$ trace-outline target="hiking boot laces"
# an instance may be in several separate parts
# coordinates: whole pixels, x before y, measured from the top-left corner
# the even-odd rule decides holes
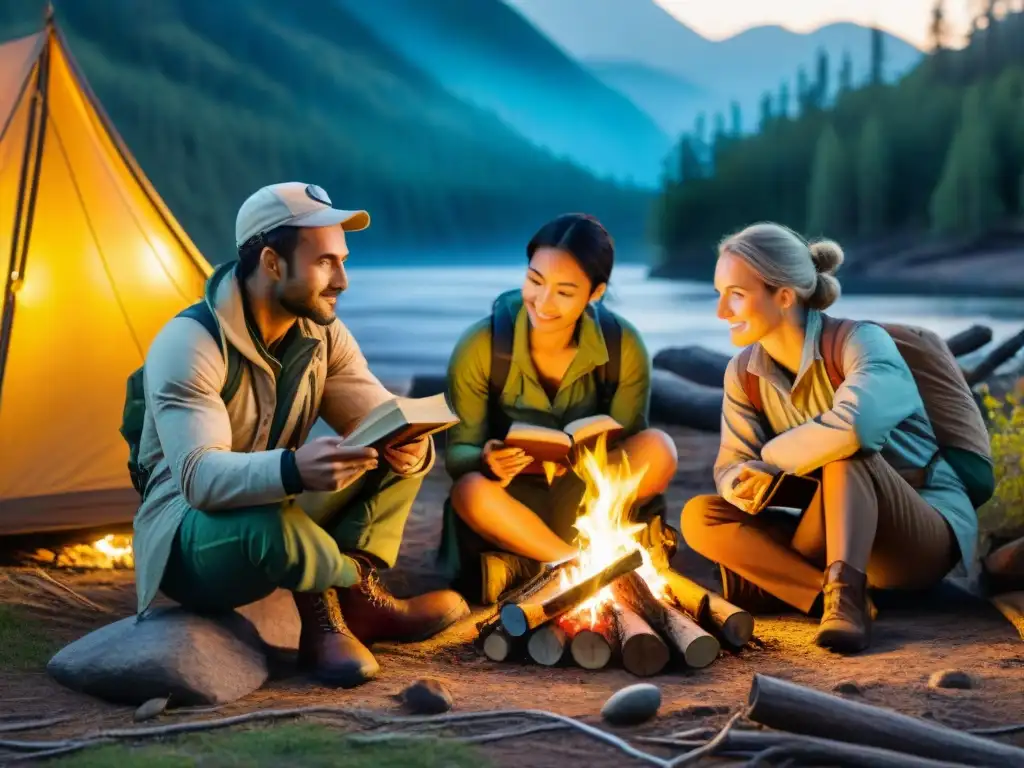
[[[327,590],[316,603],[316,614],[320,629],[324,632],[351,636],[351,633],[343,617],[337,595],[333,590]]]

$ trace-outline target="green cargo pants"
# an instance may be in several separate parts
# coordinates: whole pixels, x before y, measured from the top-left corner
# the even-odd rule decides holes
[[[285,503],[211,512],[190,509],[177,532],[161,585],[163,593],[189,610],[200,612],[223,612],[266,597],[276,589],[321,592],[333,586],[350,586],[357,581],[356,565],[346,553],[356,552],[368,555],[386,567],[391,567],[397,558],[405,524],[423,480],[422,476],[402,477],[383,464],[340,491],[332,493],[305,493]]]

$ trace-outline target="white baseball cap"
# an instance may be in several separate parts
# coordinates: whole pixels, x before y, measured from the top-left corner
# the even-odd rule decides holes
[[[283,225],[309,227],[340,225],[347,231],[359,231],[367,228],[370,223],[369,214],[363,210],[342,210],[334,208],[329,197],[323,188],[316,185],[299,182],[284,182],[263,187],[248,198],[239,209],[236,219],[236,246],[240,246],[252,237]]]

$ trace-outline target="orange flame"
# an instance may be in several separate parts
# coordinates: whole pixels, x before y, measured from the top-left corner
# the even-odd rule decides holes
[[[603,434],[592,450],[583,448],[574,469],[587,486],[581,504],[583,511],[574,523],[578,532],[576,540],[579,552],[578,564],[564,570],[561,575],[561,587],[568,588],[606,568],[616,560],[637,549],[641,551],[643,562],[637,572],[657,597],[668,594],[668,584],[654,567],[649,554],[641,545],[637,537],[646,527],[644,523],[631,522],[628,517],[636,501],[640,484],[647,470],[646,466],[636,470],[631,467],[627,456],[624,452],[620,461],[613,465],[609,463],[606,441]],[[597,626],[604,608],[614,601],[611,587],[607,586],[571,612],[567,620],[593,627]]]

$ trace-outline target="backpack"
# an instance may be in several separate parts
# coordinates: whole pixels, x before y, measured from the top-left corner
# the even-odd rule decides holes
[[[493,303],[491,317],[491,358],[488,401],[490,431],[491,435],[504,435],[510,422],[500,407],[500,397],[508,377],[511,365],[516,317],[522,305],[521,292],[516,288],[500,295]],[[613,313],[596,305],[588,304],[586,312],[599,323],[610,359],[596,369],[599,413],[608,413],[619,382],[621,359],[621,326]]]
[[[142,467],[139,460],[139,454],[146,407],[144,395],[143,374],[144,367],[140,367],[128,377],[122,423],[119,431],[128,444],[129,448],[128,470],[134,489],[144,498],[149,479],[150,468]],[[227,376],[220,393],[222,399],[227,404],[237,391],[241,381],[242,363],[241,355],[232,345],[228,344],[227,365]],[[208,304],[204,300],[190,306],[178,313],[177,317],[187,317],[197,321],[219,342],[220,332],[212,311]]]
[[[938,442],[939,452],[952,467],[966,487],[967,493],[976,510],[994,495],[995,479],[990,440],[984,417],[954,356],[940,336],[925,329],[900,324],[874,323],[885,329],[892,338],[913,375]],[[822,313],[823,323],[820,344],[825,370],[835,390],[843,383],[842,355],[848,337],[859,325],[858,321],[832,318]],[[756,375],[746,370],[753,347],[748,347],[741,352],[737,360],[740,382],[750,402],[759,413],[763,413],[763,405]]]

